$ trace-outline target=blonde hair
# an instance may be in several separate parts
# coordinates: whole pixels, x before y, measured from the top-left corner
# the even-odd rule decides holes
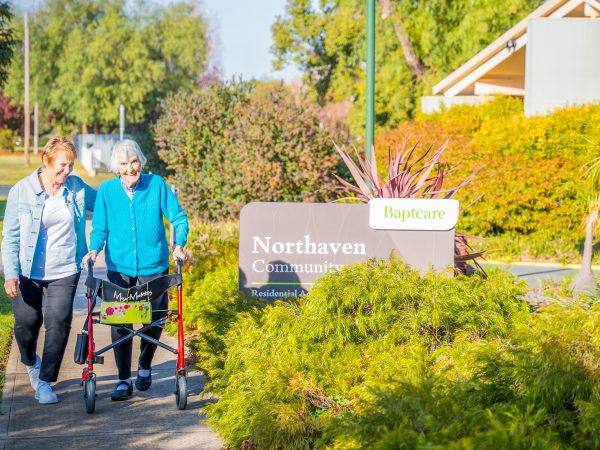
[[[51,166],[59,153],[64,152],[70,155],[73,161],[76,159],[76,152],[74,144],[69,140],[65,137],[60,136],[59,134],[53,135],[44,147],[42,153],[42,163],[46,166]]]

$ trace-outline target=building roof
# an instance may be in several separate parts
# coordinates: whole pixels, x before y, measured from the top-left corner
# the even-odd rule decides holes
[[[510,29],[464,64],[433,87],[433,93],[450,97],[461,95],[481,95],[498,93],[512,95],[524,95],[525,61],[525,47],[527,43],[527,25],[529,20],[545,18],[553,19],[568,18],[600,18],[600,0],[548,0],[524,19]]]

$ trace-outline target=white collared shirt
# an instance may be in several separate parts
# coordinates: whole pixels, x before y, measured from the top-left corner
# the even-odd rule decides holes
[[[76,256],[77,238],[72,216],[66,203],[66,191],[63,187],[58,194],[54,196],[44,193],[44,202],[39,233],[33,259],[30,278],[41,280],[53,280],[72,275],[78,271],[76,263]]]

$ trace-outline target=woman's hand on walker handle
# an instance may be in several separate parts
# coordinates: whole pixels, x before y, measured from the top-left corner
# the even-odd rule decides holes
[[[85,255],[82,260],[82,264],[87,270],[88,266],[88,261],[91,261],[92,266],[94,264],[97,256],[97,251],[93,250],[92,250]]]
[[[173,253],[173,258],[176,263],[179,261],[181,262],[185,261],[186,257],[185,253],[182,247],[178,245],[174,248]]]
[[[10,279],[5,281],[4,286],[6,292],[11,299],[15,299],[17,295],[19,282],[18,279]]]

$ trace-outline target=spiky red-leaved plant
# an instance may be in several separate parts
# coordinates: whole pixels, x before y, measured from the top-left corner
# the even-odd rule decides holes
[[[448,164],[440,161],[441,156],[448,144],[448,140],[437,149],[432,145],[419,154],[420,142],[410,145],[407,137],[400,146],[388,151],[388,167],[387,176],[383,178],[379,175],[374,148],[370,153],[370,157],[362,158],[354,151],[357,163],[349,153],[336,145],[337,150],[356,183],[355,185],[333,174],[345,189],[355,194],[356,198],[366,203],[373,198],[440,198],[449,199],[461,188],[470,182],[481,169],[476,169],[457,185],[447,189],[443,185],[448,175],[457,169],[459,165],[452,167]],[[467,241],[471,239],[478,239],[478,237],[456,232],[454,249],[455,255],[455,266],[463,273],[467,273],[467,262],[472,261],[485,275],[485,272],[477,260],[483,253],[474,251]]]

